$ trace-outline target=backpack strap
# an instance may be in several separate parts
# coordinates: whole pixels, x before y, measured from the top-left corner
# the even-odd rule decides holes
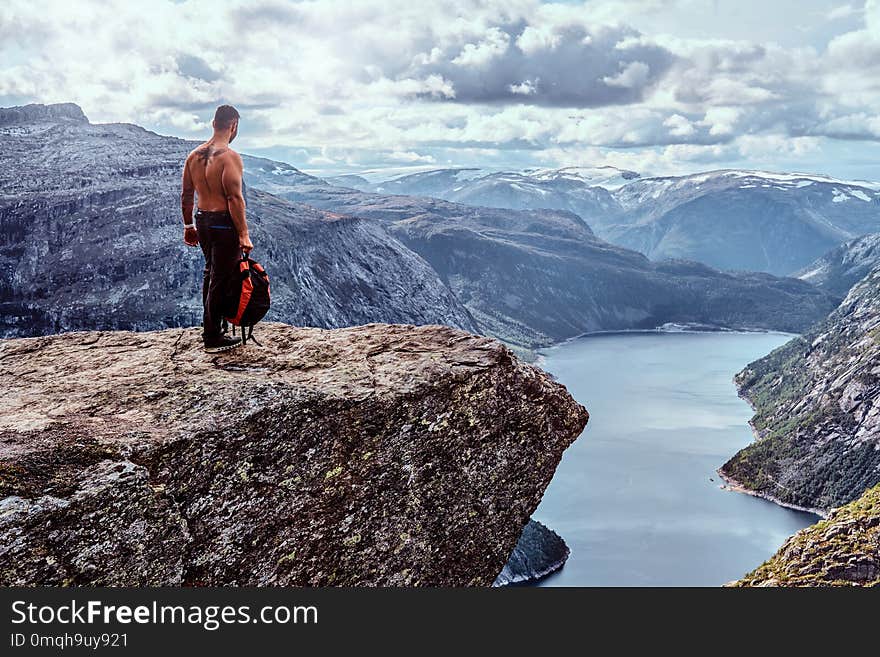
[[[246,328],[242,327],[243,344],[249,340],[258,346],[262,347],[261,343],[258,342],[253,336],[253,331],[254,325],[252,324],[247,327],[247,334],[245,338],[245,329]]]

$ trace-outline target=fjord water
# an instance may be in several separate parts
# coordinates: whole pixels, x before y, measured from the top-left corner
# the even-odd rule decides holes
[[[753,438],[748,423],[753,411],[738,395],[731,378],[747,364],[789,340],[791,336],[768,333],[631,333],[589,336],[546,349],[541,367],[554,374],[592,414],[586,430],[566,452],[534,517],[560,533],[572,551],[564,569],[540,582],[546,586],[717,586],[742,576],[771,556],[790,535],[817,520],[815,515],[786,509],[762,499],[719,488],[724,483],[714,471]]]

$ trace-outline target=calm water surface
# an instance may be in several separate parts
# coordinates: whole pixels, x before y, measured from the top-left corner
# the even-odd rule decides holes
[[[573,551],[563,570],[541,582],[547,586],[716,586],[744,575],[774,553],[787,537],[818,519],[814,515],[785,509],[759,498],[720,489],[722,482],[714,470],[753,438],[747,423],[752,414],[749,405],[738,397],[731,377],[748,363],[787,341],[791,336],[776,334],[689,333],[644,333],[586,337],[545,350],[543,368],[555,375],[592,414],[586,430],[566,453],[534,517],[559,532]]]

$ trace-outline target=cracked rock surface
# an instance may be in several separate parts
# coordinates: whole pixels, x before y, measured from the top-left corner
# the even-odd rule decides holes
[[[564,449],[581,433],[589,415],[545,372],[519,361],[499,342],[447,327],[377,324],[334,330],[304,329],[273,322],[257,327],[263,348],[250,346],[222,354],[203,353],[198,329],[170,329],[152,332],[98,331],[0,341],[0,371],[18,382],[7,391],[0,424],[0,585],[490,585],[502,569],[552,476]]]

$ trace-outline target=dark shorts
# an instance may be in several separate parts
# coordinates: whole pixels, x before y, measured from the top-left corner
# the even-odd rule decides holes
[[[221,319],[230,312],[228,307],[236,286],[240,282],[239,269],[240,251],[237,231],[228,212],[206,212],[199,209],[195,215],[195,222],[199,240],[205,259],[202,294],[204,307],[203,326],[203,338],[212,341],[221,335]]]

